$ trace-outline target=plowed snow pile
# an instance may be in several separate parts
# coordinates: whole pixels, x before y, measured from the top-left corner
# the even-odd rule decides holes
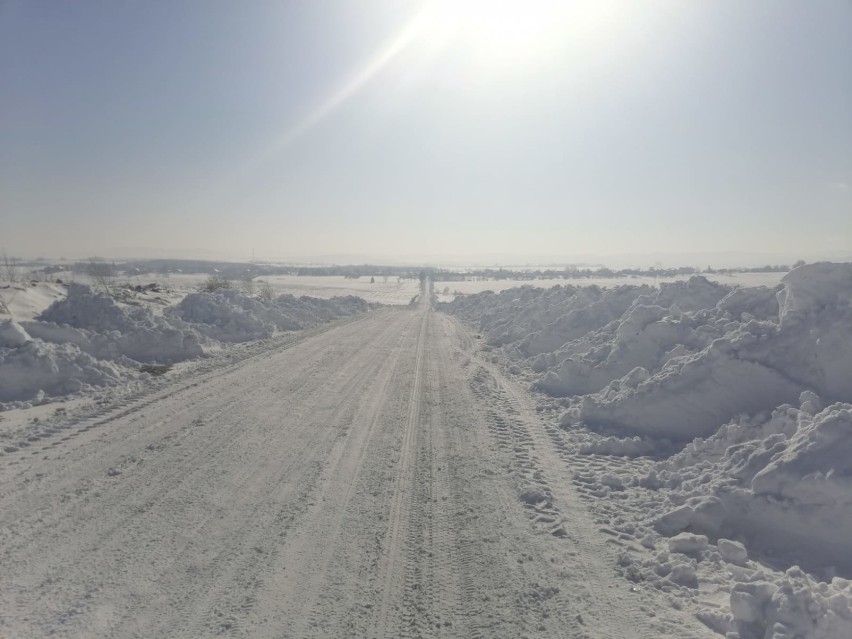
[[[442,307],[476,325],[488,344],[515,374],[527,374],[534,388],[561,400],[559,442],[567,462],[576,468],[575,482],[614,541],[625,548],[618,569],[640,587],[655,587],[696,601],[704,623],[732,639],[799,637],[810,639],[852,638],[852,478],[852,263],[803,265],[787,274],[778,288],[731,288],[696,277],[686,282],[651,287],[523,289],[461,297]]]
[[[0,410],[38,403],[50,398],[148,377],[148,373],[140,372],[141,364],[169,364],[200,357],[229,343],[267,338],[281,331],[297,331],[368,310],[370,305],[357,297],[319,299],[286,295],[264,302],[233,290],[211,293],[192,293],[160,316],[143,307],[123,307],[106,295],[95,293],[87,286],[71,284],[65,299],[56,302],[32,321],[18,322],[11,320],[0,321]]]

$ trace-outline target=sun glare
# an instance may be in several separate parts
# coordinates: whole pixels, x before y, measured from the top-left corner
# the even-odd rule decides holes
[[[622,6],[607,2],[572,2],[568,0],[529,0],[523,3],[516,0],[437,0],[429,4],[422,17],[424,37],[432,44],[457,44],[467,51],[479,66],[526,67],[546,62],[559,50],[592,44],[607,36],[619,23]]]

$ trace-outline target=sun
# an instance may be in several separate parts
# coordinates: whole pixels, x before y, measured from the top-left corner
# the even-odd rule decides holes
[[[619,22],[622,4],[605,1],[536,0],[435,0],[427,4],[422,15],[421,25],[423,37],[432,44],[453,44],[462,48],[480,67],[524,68],[547,62],[561,51],[598,41]]]

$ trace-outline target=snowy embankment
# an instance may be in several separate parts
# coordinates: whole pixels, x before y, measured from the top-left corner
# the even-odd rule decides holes
[[[562,444],[568,461],[577,467],[576,482],[607,529],[618,535],[626,550],[618,567],[630,580],[707,603],[723,598],[726,605],[699,613],[704,622],[731,638],[803,637],[807,639],[852,637],[852,508],[852,264],[819,263],[793,269],[777,288],[732,288],[695,277],[686,282],[651,287],[521,289],[462,297],[442,308],[477,326],[487,344],[514,374],[527,375],[534,388],[559,399]]]
[[[192,293],[160,315],[155,315],[148,308],[120,305],[111,297],[93,292],[88,286],[71,284],[65,298],[55,302],[33,320],[17,322],[9,319],[0,321],[0,409],[21,407],[97,387],[113,386],[126,381],[149,378],[149,373],[143,371],[143,364],[164,365],[201,357],[227,344],[267,338],[281,331],[296,331],[369,310],[369,305],[358,297],[339,297],[328,300],[284,295],[264,302],[233,290],[225,290],[213,293]]]

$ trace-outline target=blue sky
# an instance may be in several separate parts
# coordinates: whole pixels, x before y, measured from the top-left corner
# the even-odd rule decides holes
[[[0,1],[0,247],[15,255],[87,256],[153,252],[200,256],[294,258],[332,254],[382,258],[500,255],[504,256],[743,252],[803,255],[852,250],[852,3],[847,0],[789,1],[597,2],[511,1],[438,3],[367,0],[136,2],[51,2]]]

